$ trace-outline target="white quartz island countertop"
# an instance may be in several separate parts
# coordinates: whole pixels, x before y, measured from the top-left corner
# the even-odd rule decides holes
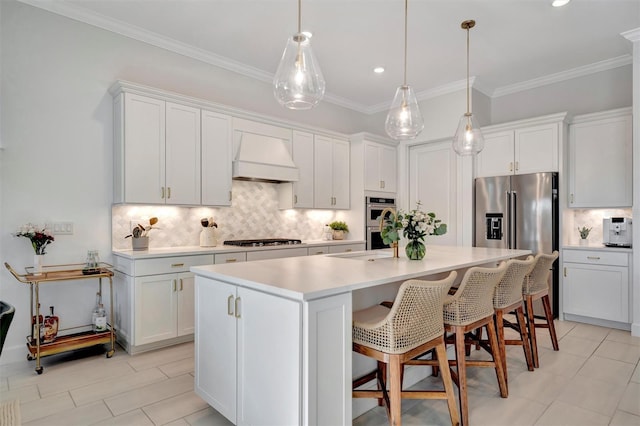
[[[420,261],[407,259],[401,249],[400,258],[391,258],[391,249],[357,252],[345,254],[288,258],[257,261],[243,264],[223,264],[192,267],[191,271],[201,276],[295,300],[307,301],[378,285],[481,265],[530,254],[530,250],[520,250],[468,247],[428,245],[425,258]]]

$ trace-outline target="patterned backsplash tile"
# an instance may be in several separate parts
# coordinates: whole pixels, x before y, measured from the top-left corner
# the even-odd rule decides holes
[[[155,216],[159,219],[156,229],[149,231],[151,248],[165,247],[197,246],[202,228],[200,220],[205,217],[213,217],[218,226],[219,244],[229,239],[268,238],[296,238],[304,240],[321,240],[324,225],[334,220],[335,212],[330,210],[279,210],[278,205],[278,184],[246,181],[232,181],[233,198],[232,207],[201,207],[151,206],[113,205],[112,210],[112,248],[117,249],[131,249],[131,241],[123,237],[130,234],[133,226],[137,223],[148,225],[149,218]]]
[[[569,243],[577,244],[580,238],[578,232],[578,228],[585,226],[592,229],[589,234],[589,241],[593,244],[598,244],[603,242],[603,218],[618,217],[632,217],[632,212],[630,208],[627,209],[570,209],[573,213],[573,224],[567,223],[564,226],[574,226],[569,235],[571,236]]]

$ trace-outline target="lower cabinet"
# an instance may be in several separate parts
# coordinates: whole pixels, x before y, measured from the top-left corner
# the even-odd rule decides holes
[[[302,423],[301,400],[302,377],[301,328],[302,308],[300,303],[249,289],[197,276],[195,281],[196,325],[195,367],[196,371],[195,392],[215,409],[236,425],[254,424],[292,425]]]
[[[194,255],[138,259],[134,260],[126,257],[114,256],[114,316],[117,340],[131,354],[192,340],[195,322],[194,309],[194,274],[188,271],[191,266],[214,264],[214,255]]]
[[[339,244],[328,246],[328,250],[330,254],[339,253],[343,253],[357,251],[361,251],[365,250],[365,244],[361,243],[356,243],[352,244]]]
[[[563,309],[566,319],[574,319],[566,316],[572,315],[629,324],[631,316],[630,310],[629,267],[629,253],[593,250],[579,250],[563,249]]]

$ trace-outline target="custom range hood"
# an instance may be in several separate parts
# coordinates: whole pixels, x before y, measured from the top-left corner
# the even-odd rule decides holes
[[[234,139],[233,179],[272,182],[291,182],[299,180],[299,171],[293,162],[290,151],[287,146],[288,141],[275,137],[243,131],[235,131]]]

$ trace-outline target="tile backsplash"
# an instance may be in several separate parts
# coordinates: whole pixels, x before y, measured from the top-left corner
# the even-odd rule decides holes
[[[298,209],[282,210],[278,209],[278,184],[246,181],[232,181],[233,201],[231,207],[191,207],[116,205],[112,206],[112,249],[131,249],[131,241],[123,237],[131,233],[132,224],[139,223],[147,226],[149,218],[155,216],[159,219],[156,229],[150,230],[150,248],[192,246],[199,246],[199,236],[202,229],[200,219],[206,217],[213,217],[218,226],[219,245],[227,239],[268,238],[276,237],[283,238],[296,238],[304,240],[321,240],[324,225],[334,220],[339,213],[329,210],[302,210]]]
[[[569,216],[569,220],[565,220],[564,226],[569,228],[570,232],[563,233],[568,236],[568,240],[565,238],[564,244],[578,244],[580,239],[578,229],[584,226],[592,228],[588,238],[591,244],[600,244],[603,240],[603,218],[616,217],[632,217],[631,207],[626,209],[569,209],[568,211],[573,214]]]

